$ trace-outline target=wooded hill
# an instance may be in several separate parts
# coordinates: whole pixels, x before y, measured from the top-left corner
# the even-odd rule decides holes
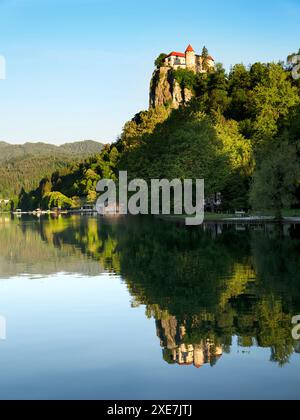
[[[104,144],[93,141],[83,141],[79,142],[70,143],[59,146],[43,143],[27,143],[23,145],[12,145],[5,142],[0,142],[0,198],[5,198],[12,199],[20,194],[22,188],[29,191],[36,187],[41,179],[55,171],[63,168],[101,152]]]
[[[50,177],[42,180],[38,189],[22,195],[19,202],[23,209],[52,206],[75,207],[79,197],[85,197],[89,203],[96,200],[95,188],[98,181],[104,178],[117,179],[119,170],[127,170],[130,178],[155,179],[160,178],[205,179],[206,196],[210,197],[217,193],[222,195],[222,210],[252,209],[263,210],[274,210],[279,219],[282,209],[300,205],[300,80],[293,78],[291,65],[282,63],[256,63],[247,67],[241,64],[234,65],[228,74],[220,63],[212,73],[195,75],[187,70],[182,70],[175,76],[181,85],[193,91],[194,96],[190,102],[177,109],[167,105],[140,112],[130,121],[125,124],[121,137],[113,144],[104,148],[100,154],[73,167],[57,171]]]

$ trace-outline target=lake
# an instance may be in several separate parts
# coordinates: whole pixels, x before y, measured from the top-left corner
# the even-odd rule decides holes
[[[106,219],[86,216],[62,216],[55,218],[14,218],[0,214],[0,336],[0,399],[181,399],[300,399],[300,343],[292,335],[292,318],[300,314],[300,225],[229,226],[212,224],[188,229],[175,223],[143,218]]]

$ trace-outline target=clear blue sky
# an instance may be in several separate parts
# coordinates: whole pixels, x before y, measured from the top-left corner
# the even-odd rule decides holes
[[[113,141],[121,131],[124,123],[140,110],[147,108],[149,83],[153,68],[153,61],[159,53],[174,50],[183,50],[190,42],[199,52],[205,44],[217,61],[224,63],[226,67],[239,62],[247,64],[257,61],[273,61],[284,60],[289,53],[298,50],[300,46],[300,0],[216,0],[212,1],[192,0],[154,0],[150,2],[135,0],[0,0],[0,54],[5,56],[7,63],[7,80],[0,82],[0,140],[18,143],[29,141],[46,141],[56,143],[85,139]]]

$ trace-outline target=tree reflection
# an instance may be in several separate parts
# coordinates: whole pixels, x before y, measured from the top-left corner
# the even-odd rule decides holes
[[[163,358],[168,363],[200,367],[207,363],[214,365],[224,352],[229,352],[235,336],[240,347],[249,348],[256,345],[270,349],[271,360],[282,366],[287,363],[294,352],[299,352],[299,344],[293,341],[291,333],[291,318],[300,312],[300,291],[299,228],[288,225],[279,230],[272,225],[251,227],[210,225],[195,229],[190,229],[177,225],[147,218],[106,219],[75,217],[42,219],[35,223],[10,221],[10,229],[0,229],[0,259],[7,265],[10,258],[7,242],[16,248],[15,257],[23,261],[24,265],[38,261],[40,274],[51,271],[49,265],[43,265],[43,260],[56,261],[53,270],[64,271],[68,263],[73,262],[75,271],[93,274],[86,268],[96,264],[96,272],[105,271],[122,275],[133,298],[132,306],[145,305],[147,317],[155,319],[157,334],[163,350]]]

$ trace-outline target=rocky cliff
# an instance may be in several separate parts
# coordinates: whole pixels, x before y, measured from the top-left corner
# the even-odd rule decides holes
[[[188,103],[193,96],[193,92],[189,89],[181,87],[180,85],[174,77],[172,69],[168,67],[162,67],[154,72],[151,82],[150,89],[150,108],[155,108],[159,106],[170,106],[176,109],[182,104]]]

